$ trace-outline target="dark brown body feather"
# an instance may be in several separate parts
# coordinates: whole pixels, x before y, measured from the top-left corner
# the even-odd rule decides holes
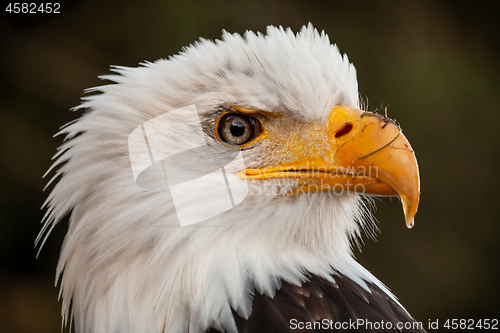
[[[246,320],[233,311],[236,324],[240,333],[247,333],[332,332],[426,332],[422,327],[418,327],[412,317],[377,286],[369,283],[370,293],[348,278],[340,275],[334,275],[335,284],[317,276],[310,276],[309,281],[304,283],[300,287],[284,282],[273,299],[258,293],[254,297],[252,315]],[[358,321],[358,319],[362,319],[373,324],[373,327],[361,325],[355,329],[347,324]],[[325,323],[324,325],[317,324],[315,328],[298,328],[298,322],[305,324],[318,322]],[[335,329],[335,322],[338,322],[337,327],[343,322],[344,328]],[[407,323],[400,329],[396,328],[398,323]],[[376,329],[376,324],[384,323],[383,328]],[[218,331],[212,329],[207,332],[214,333]],[[333,323],[333,326],[325,327]],[[392,326],[392,330],[387,328]]]

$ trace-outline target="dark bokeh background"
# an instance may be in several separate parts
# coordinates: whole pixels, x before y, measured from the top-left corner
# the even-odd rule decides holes
[[[455,1],[295,1],[273,0],[266,1],[196,0],[166,1],[81,0],[71,11],[49,22],[14,33],[5,19],[0,22],[0,166],[0,327],[2,332],[60,332],[60,305],[54,285],[55,265],[68,222],[58,225],[37,260],[33,242],[40,228],[41,206],[47,194],[41,191],[47,180],[41,178],[63,138],[52,136],[59,127],[81,115],[68,110],[79,104],[84,89],[103,84],[96,76],[109,73],[109,65],[137,66],[139,62],[165,58],[201,37],[212,39],[219,38],[222,29],[243,34],[246,29],[264,31],[267,25],[281,25],[297,30],[310,21],[320,30],[324,29],[357,67],[361,95],[368,97],[371,109],[390,103],[389,115],[399,121],[417,154],[421,172],[422,194],[415,229],[406,230],[399,201],[386,199],[377,203],[376,215],[381,231],[377,243],[366,237],[363,253],[356,252],[359,261],[390,287],[414,317],[427,324],[428,320],[499,318],[499,222],[498,205],[500,139],[499,80],[499,33],[500,1],[459,2]]]

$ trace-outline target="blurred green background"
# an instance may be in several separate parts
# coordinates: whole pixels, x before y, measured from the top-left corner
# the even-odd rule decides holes
[[[0,58],[0,154],[1,158],[0,221],[0,325],[2,332],[61,332],[60,307],[54,282],[56,262],[67,225],[67,219],[57,227],[37,259],[34,243],[43,213],[40,208],[47,194],[42,190],[48,179],[41,179],[63,138],[52,136],[60,126],[80,116],[68,110],[79,104],[84,89],[103,84],[98,75],[109,73],[109,65],[137,66],[141,62],[165,58],[200,38],[219,39],[222,29],[243,34],[245,30],[264,31],[267,25],[281,25],[296,30],[311,21],[319,30],[325,30],[343,53],[347,53],[357,69],[361,96],[368,98],[370,109],[389,104],[389,115],[399,121],[416,152],[421,171],[422,191],[420,207],[413,230],[406,230],[399,200],[377,200],[376,216],[381,232],[376,243],[366,236],[362,252],[356,251],[358,260],[388,286],[416,319],[425,323],[429,320],[499,318],[500,279],[498,204],[500,140],[499,79],[500,1],[380,1],[272,0],[264,1],[196,0],[168,1],[81,0],[72,10],[58,18],[39,26],[13,33],[6,19],[0,22],[1,45]]]

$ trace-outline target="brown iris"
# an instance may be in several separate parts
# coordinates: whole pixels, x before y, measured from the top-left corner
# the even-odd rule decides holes
[[[221,117],[218,123],[218,129],[217,129],[220,140],[231,145],[242,145],[249,142],[257,137],[261,132],[261,124],[256,118],[238,113],[227,113]]]

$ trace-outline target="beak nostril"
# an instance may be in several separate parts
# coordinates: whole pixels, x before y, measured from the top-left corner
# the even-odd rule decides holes
[[[347,134],[351,131],[353,126],[350,124],[348,123],[343,127],[335,134],[335,138],[339,138]]]

